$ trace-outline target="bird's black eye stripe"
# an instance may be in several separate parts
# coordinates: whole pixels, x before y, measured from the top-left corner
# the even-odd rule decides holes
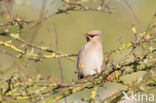
[[[96,35],[87,35],[92,38]]]
[[[93,36],[89,36],[93,38],[95,35],[91,35]]]

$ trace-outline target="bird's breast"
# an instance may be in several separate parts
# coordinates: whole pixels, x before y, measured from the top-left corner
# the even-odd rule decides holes
[[[101,69],[103,62],[103,54],[102,47],[95,46],[97,47],[85,45],[81,50],[80,54],[78,55],[80,56],[78,62],[79,68],[81,73],[86,76],[87,75],[91,75],[96,73],[95,70],[96,68],[98,72],[100,72],[101,70]]]

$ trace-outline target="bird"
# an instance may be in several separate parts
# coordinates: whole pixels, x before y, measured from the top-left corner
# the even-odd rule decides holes
[[[102,72],[103,60],[104,57],[103,56],[102,39],[102,34],[104,33],[98,30],[94,30],[92,31],[91,31],[86,34],[85,35],[87,43],[79,50],[77,57],[77,67],[78,75],[78,79],[81,79],[87,76],[94,75],[92,74],[100,73]]]

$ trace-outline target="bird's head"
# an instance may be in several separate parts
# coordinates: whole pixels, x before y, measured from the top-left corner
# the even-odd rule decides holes
[[[92,31],[91,31],[86,34],[85,34],[87,42],[101,42],[101,37],[103,33],[103,32],[96,30]]]

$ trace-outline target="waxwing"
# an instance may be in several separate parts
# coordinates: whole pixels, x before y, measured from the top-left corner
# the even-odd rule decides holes
[[[83,47],[79,50],[77,58],[77,62],[78,78],[80,79],[89,75],[92,75],[97,73],[101,73],[102,69],[103,61],[103,57],[102,40],[102,32],[97,30],[95,30],[90,32],[86,34],[85,34],[87,42]]]

